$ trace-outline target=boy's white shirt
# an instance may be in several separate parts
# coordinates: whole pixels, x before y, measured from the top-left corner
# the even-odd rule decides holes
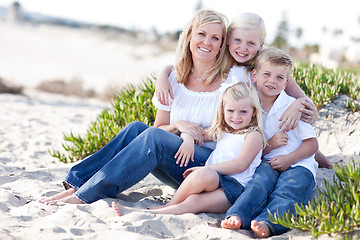
[[[278,148],[274,149],[265,156],[263,158],[268,161],[277,156],[281,155],[285,155],[296,150],[302,143],[302,139],[303,140],[311,138],[316,138],[316,133],[311,125],[300,120],[296,128],[287,132],[288,136],[288,141],[286,145]],[[263,113],[263,120],[264,124],[263,128],[266,139],[270,139],[275,133],[280,131],[278,128],[279,124],[279,120],[282,115],[286,110],[295,100],[294,98],[289,96],[283,91],[282,91],[267,114],[264,110]],[[306,168],[311,171],[315,180],[318,167],[318,163],[314,160],[314,154],[312,156],[301,160],[290,166],[293,167],[298,166],[302,166]]]

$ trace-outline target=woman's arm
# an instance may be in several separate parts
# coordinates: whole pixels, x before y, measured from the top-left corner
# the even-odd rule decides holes
[[[230,175],[243,172],[248,168],[255,158],[259,152],[263,147],[263,143],[261,134],[258,131],[254,131],[247,134],[244,141],[242,150],[240,154],[236,159],[221,163],[206,166],[209,167],[224,175]]]
[[[169,104],[169,95],[173,100],[173,94],[171,86],[169,82],[168,77],[170,74],[173,68],[173,65],[167,65],[160,71],[157,77],[157,79],[155,87],[155,93],[157,98],[161,104],[168,106]]]
[[[204,137],[205,133],[204,129],[197,124],[181,120],[174,123],[175,124],[170,124],[170,113],[171,112],[158,109],[157,112],[154,124],[154,126],[175,134],[180,136],[180,133],[187,133],[191,135],[194,139],[197,144],[202,145],[204,141]]]

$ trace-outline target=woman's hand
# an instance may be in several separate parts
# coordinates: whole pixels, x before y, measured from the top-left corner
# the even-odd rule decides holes
[[[302,102],[302,106],[300,109],[301,113],[302,111],[301,119],[302,121],[307,123],[312,124],[317,121],[319,117],[316,106],[315,106],[311,100],[307,98],[303,101]]]
[[[193,167],[188,169],[183,173],[183,177],[185,178],[191,174],[193,172],[203,167]]]
[[[204,129],[198,125],[197,124],[181,120],[175,123],[176,130],[177,128],[180,133],[187,133],[192,136],[196,143],[201,146],[202,145],[204,141],[204,137],[205,133]]]

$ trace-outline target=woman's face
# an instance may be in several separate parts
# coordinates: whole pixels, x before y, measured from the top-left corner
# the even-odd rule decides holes
[[[211,62],[212,60],[214,63],[221,47],[223,36],[222,31],[223,33],[222,25],[218,23],[209,23],[194,29],[191,34],[190,41],[190,50],[192,53],[193,61],[202,61]]]
[[[261,50],[263,46],[263,43],[260,35],[260,31],[256,29],[243,29],[237,28],[232,31],[229,38],[228,38],[227,42],[229,46],[229,51],[232,56],[238,63],[246,65],[249,61],[256,57],[257,52]]]

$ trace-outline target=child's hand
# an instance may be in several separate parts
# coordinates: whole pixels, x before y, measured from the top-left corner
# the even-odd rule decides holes
[[[170,97],[170,98],[174,99],[173,92],[170,84],[168,78],[173,68],[172,64],[167,66],[166,66],[158,73],[155,89],[155,93],[158,100],[161,104],[165,105],[169,105],[169,95]]]
[[[283,131],[287,132],[291,130],[295,129],[300,119],[301,119],[302,113],[300,110],[303,106],[304,107],[302,103],[303,102],[303,98],[299,98],[292,103],[283,114],[279,120],[280,122],[278,129],[283,129]]]
[[[170,95],[170,98],[174,99],[172,89],[170,84],[169,81],[163,82],[158,81],[156,82],[155,93],[157,98],[161,104],[169,106],[169,97]]]
[[[176,164],[180,164],[180,167],[184,166],[186,167],[191,159],[192,162],[194,162],[194,144],[194,140],[191,136],[186,134],[182,134],[181,136],[183,139],[184,140],[174,157],[175,158],[177,159]]]
[[[269,140],[268,142],[271,147],[271,149],[275,149],[282,146],[286,145],[288,140],[288,135],[284,131],[280,131],[280,132],[275,133]]]
[[[280,155],[271,159],[269,162],[274,170],[277,170],[282,172],[287,170],[292,164],[291,159],[287,156],[289,155]]]
[[[310,99],[304,99],[306,100],[302,101],[302,106],[300,109],[301,113],[302,111],[301,119],[302,121],[307,123],[312,124],[317,121],[318,117],[319,117],[316,106],[313,103]]]
[[[193,167],[188,169],[183,173],[183,177],[185,178],[191,174],[193,172],[203,167]]]

